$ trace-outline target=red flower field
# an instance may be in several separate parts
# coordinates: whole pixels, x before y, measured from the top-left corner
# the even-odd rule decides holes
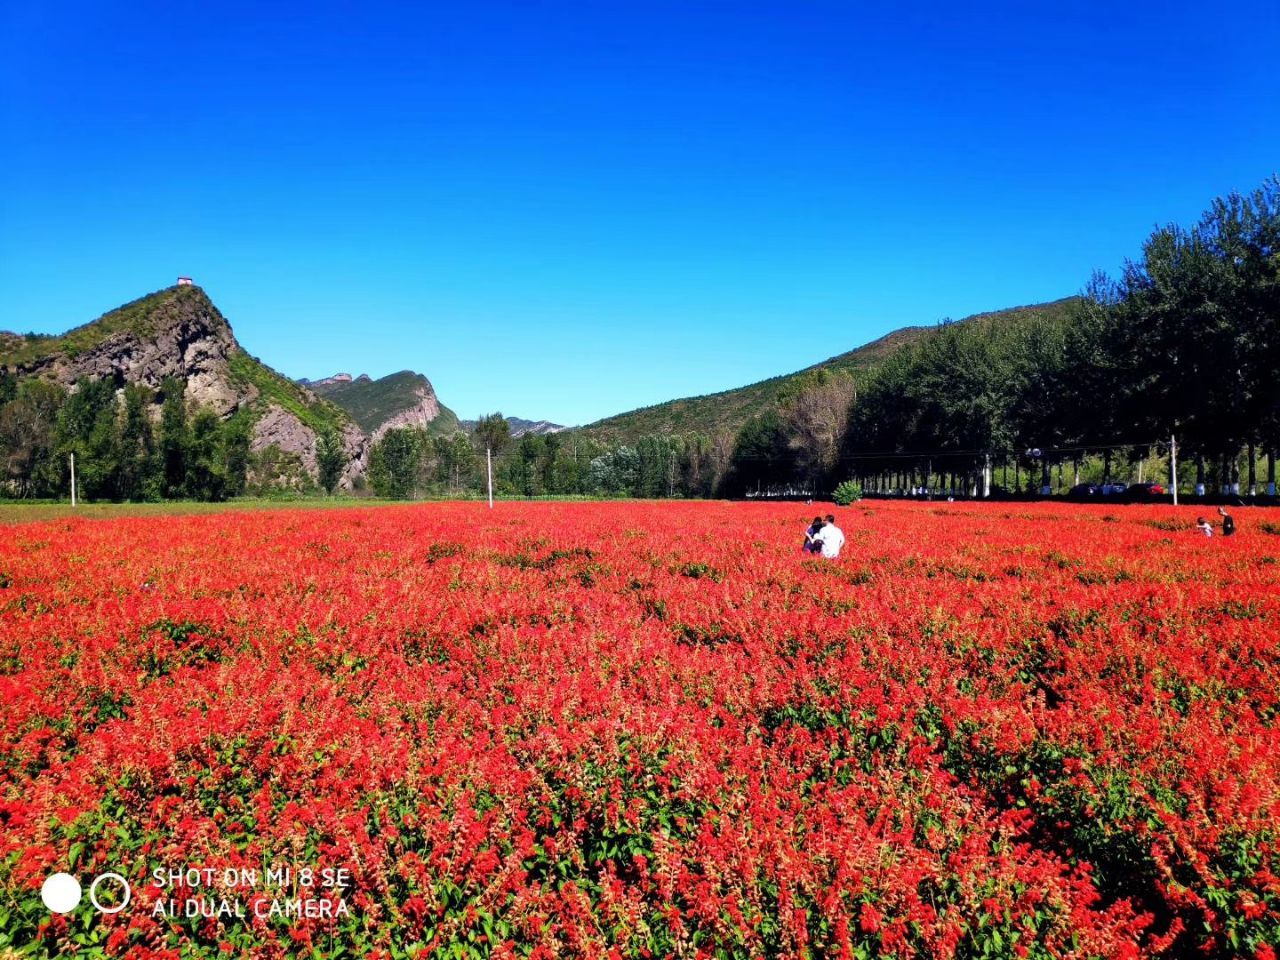
[[[1239,510],[1240,535],[1206,540],[1191,529],[1195,513],[1163,507],[870,503],[839,511],[849,546],[836,562],[807,557],[798,549],[812,506],[714,503],[539,504],[440,505],[41,522],[0,529],[0,955],[172,957],[869,957],[1270,956],[1280,936],[1280,736],[1280,511]],[[60,870],[77,876],[87,896],[70,914],[54,914],[40,901],[43,879]],[[106,871],[127,879],[132,897],[117,914],[93,908],[87,888]],[[119,904],[123,888],[114,880],[96,888],[103,907]]]

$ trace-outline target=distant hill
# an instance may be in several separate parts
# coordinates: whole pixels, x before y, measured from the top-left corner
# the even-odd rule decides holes
[[[936,326],[909,326],[894,331],[874,341],[790,374],[775,377],[746,386],[708,395],[678,399],[612,416],[575,429],[583,434],[606,444],[633,442],[643,435],[695,432],[710,436],[734,434],[751,418],[777,404],[779,394],[799,378],[819,370],[835,372],[869,372],[881,364],[896,351],[931,334]],[[1012,319],[1032,313],[1068,311],[1078,300],[1075,296],[1060,300],[974,315],[958,322],[964,323],[984,319]]]
[[[544,420],[534,421],[512,416],[505,418],[510,428],[512,438],[518,438],[526,434],[542,435],[560,432],[571,428]],[[463,420],[460,425],[469,432],[475,429],[477,420]]]
[[[511,427],[512,436],[517,438],[526,434],[541,435],[560,432],[566,430],[565,426],[544,420],[533,421],[515,417],[506,417],[507,421]]]
[[[422,374],[406,370],[375,380],[363,374],[354,378],[347,374],[339,374],[316,381],[300,381],[309,389],[345,410],[374,441],[388,430],[397,427],[411,426],[425,428],[431,435],[450,435],[462,429],[454,412],[441,404],[429,380]]]
[[[238,343],[227,320],[200,287],[187,283],[166,288],[114,309],[91,322],[57,336],[0,334],[0,368],[21,378],[40,377],[68,388],[82,378],[113,380],[118,389],[134,383],[158,390],[168,377],[186,381],[185,396],[192,404],[210,407],[223,417],[247,408],[254,417],[253,449],[259,450],[273,444],[298,456],[314,471],[317,436],[328,429],[341,435],[350,462],[343,480],[347,486],[365,467],[367,440],[349,414],[250,356]]]

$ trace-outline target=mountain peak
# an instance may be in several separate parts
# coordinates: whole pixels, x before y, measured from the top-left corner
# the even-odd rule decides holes
[[[107,312],[90,322],[71,329],[60,335],[32,335],[4,334],[0,341],[0,363],[17,370],[58,355],[75,355],[95,348],[112,338],[135,337],[141,340],[154,340],[176,325],[193,325],[213,335],[231,337],[230,325],[203,290],[194,284],[180,284],[153,292]]]
[[[572,428],[545,420],[531,420],[513,416],[509,416],[504,418],[509,426],[512,438],[517,439],[527,434],[541,435],[561,432]],[[475,420],[466,420],[461,423],[462,427],[468,431],[473,431],[479,421]]]
[[[425,375],[411,370],[402,370],[374,380],[365,373],[354,379],[347,374],[340,374],[317,381],[301,381],[312,391],[345,410],[372,439],[377,439],[388,430],[398,427],[419,427],[438,434],[450,434],[459,429],[456,416],[439,402],[431,383]]]
[[[63,381],[68,377],[116,375],[117,380],[133,382],[135,373],[145,382],[171,376],[185,377],[186,344],[205,342],[215,358],[223,361],[238,347],[228,322],[200,286],[183,284],[161,289],[118,307],[61,335],[4,335],[0,340],[0,366],[20,374],[37,373]],[[126,370],[121,370],[110,359],[119,356],[126,345],[133,346],[133,352],[169,354],[172,363],[160,365],[158,373],[136,361]]]
[[[349,373],[339,372],[329,376],[315,380],[307,378],[301,378],[297,381],[302,385],[312,389],[319,387],[335,384],[350,383],[353,379]]]
[[[308,467],[314,466],[317,437],[328,430],[340,433],[352,463],[348,471],[348,482],[363,466],[365,439],[347,415],[248,355],[235,339],[229,323],[202,288],[192,283],[179,283],[117,307],[91,322],[56,336],[0,336],[0,368],[23,378],[42,378],[69,390],[80,380],[109,380],[118,389],[134,383],[158,391],[170,377],[184,382],[186,401],[225,417],[244,410],[254,419],[254,450],[272,445],[299,456]]]

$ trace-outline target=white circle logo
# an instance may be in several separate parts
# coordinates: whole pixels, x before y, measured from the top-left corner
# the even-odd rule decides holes
[[[45,906],[52,912],[60,914],[70,913],[80,902],[82,895],[81,885],[75,877],[65,872],[51,874],[44,882],[41,889],[41,898]]]
[[[90,901],[99,912],[106,914],[113,914],[118,913],[126,907],[131,897],[131,888],[127,881],[119,873],[107,872],[96,877],[90,887],[89,894]],[[115,880],[122,886],[123,896],[120,903],[111,907],[105,907],[100,904],[96,896],[98,887],[101,882],[110,879]]]

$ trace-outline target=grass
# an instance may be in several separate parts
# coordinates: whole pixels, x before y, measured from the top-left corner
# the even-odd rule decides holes
[[[486,499],[485,493],[459,492],[451,494],[428,495],[412,500],[385,500],[368,496],[362,497],[343,495],[328,497],[317,495],[292,498],[263,498],[249,497],[216,503],[197,501],[167,501],[156,503],[82,503],[73,508],[66,502],[35,501],[0,501],[0,526],[74,518],[97,520],[106,520],[129,517],[151,517],[279,510],[360,508],[450,502],[484,503]],[[675,503],[684,501],[644,501],[621,497],[581,495],[551,495],[528,498],[509,495],[495,495],[495,503],[566,502],[593,502],[610,503],[633,502]]]
[[[390,505],[403,502],[341,496],[328,498],[316,496],[296,499],[264,498],[246,498],[217,503],[190,501],[169,501],[158,503],[101,503],[81,504],[72,509],[69,503],[37,502],[0,502],[0,525],[16,524],[74,518],[95,519],[112,519],[124,517],[145,517],[288,509],[328,509]]]

